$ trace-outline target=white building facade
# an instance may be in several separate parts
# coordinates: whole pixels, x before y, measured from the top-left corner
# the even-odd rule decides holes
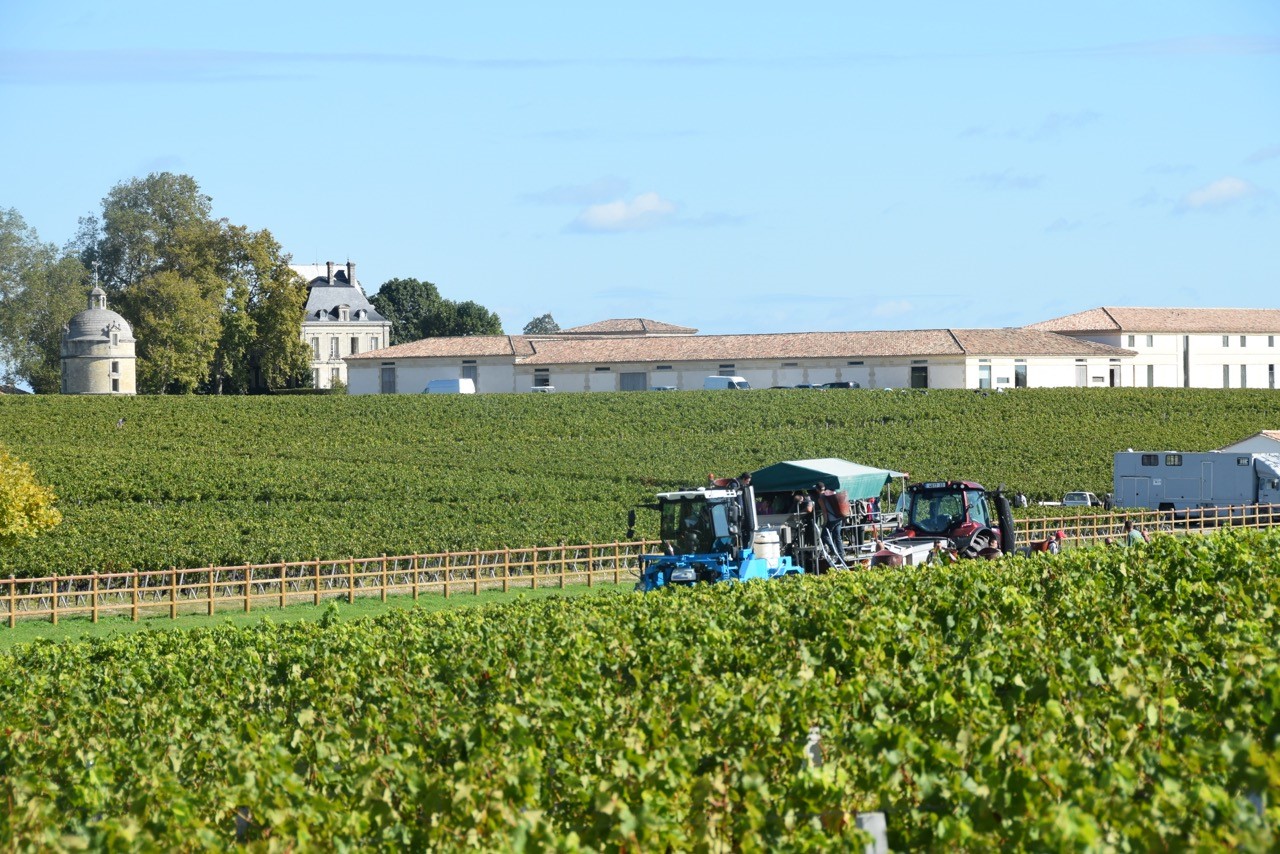
[[[326,264],[292,265],[292,269],[306,280],[309,288],[301,335],[312,351],[311,367],[313,388],[329,388],[349,382],[346,358],[386,347],[390,339],[391,323],[376,311],[364,293],[355,276],[355,263],[349,261],[344,265]]]
[[[108,309],[105,292],[96,285],[89,293],[88,308],[74,316],[64,327],[60,345],[61,367],[61,392],[65,394],[122,395],[136,395],[136,344],[130,324],[120,315]]]
[[[517,393],[550,390],[562,392],[702,389],[707,375],[742,376],[755,388],[851,381],[864,388],[1001,388],[1111,385],[1114,370],[1132,353],[1123,349],[1036,330],[1016,329],[817,333],[700,336],[692,329],[637,319],[607,321],[546,336],[491,336],[427,339],[347,358],[350,394],[419,393],[434,379],[472,378],[479,392]]]
[[[1253,388],[1276,389],[1276,372],[1280,362],[1280,309],[1210,309],[1101,307],[1035,324],[1027,328],[1052,332],[1132,351],[1134,356],[1122,362],[1115,385],[1133,387]]]

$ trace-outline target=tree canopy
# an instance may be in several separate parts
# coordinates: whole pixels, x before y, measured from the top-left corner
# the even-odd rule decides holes
[[[475,335],[501,335],[502,327],[498,315],[473,301],[456,302],[443,298],[433,283],[410,278],[397,278],[386,281],[370,299],[375,308],[392,322],[391,345],[400,344],[428,337],[445,337]]]
[[[33,537],[54,527],[61,522],[61,514],[54,505],[55,495],[51,488],[38,483],[30,466],[14,457],[0,445],[0,547],[13,546],[20,538]]]
[[[523,328],[523,333],[527,335],[553,334],[560,331],[560,326],[549,312],[529,321]]]

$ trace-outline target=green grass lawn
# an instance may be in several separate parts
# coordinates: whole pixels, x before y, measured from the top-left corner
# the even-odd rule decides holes
[[[60,619],[57,626],[46,620],[20,620],[12,629],[0,623],[0,650],[7,650],[17,645],[43,639],[57,642],[116,636],[142,631],[170,631],[227,625],[248,626],[268,621],[278,624],[299,621],[318,621],[326,612],[336,608],[339,619],[345,621],[374,616],[398,609],[437,611],[525,600],[614,594],[631,591],[629,584],[615,585],[572,585],[565,588],[544,588],[514,591],[483,591],[478,594],[454,594],[447,598],[437,594],[422,594],[415,603],[411,596],[392,596],[384,602],[377,598],[361,598],[351,603],[335,598],[318,606],[311,604],[290,605],[284,608],[260,608],[249,613],[227,610],[211,616],[203,614],[180,615],[173,620],[166,614],[147,615],[134,622],[128,616],[112,615],[94,623],[87,617],[69,617]]]

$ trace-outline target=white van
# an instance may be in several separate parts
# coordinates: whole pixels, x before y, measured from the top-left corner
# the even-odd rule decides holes
[[[750,385],[743,377],[737,376],[709,376],[704,379],[703,389],[750,389]]]
[[[457,379],[442,379],[430,380],[427,387],[424,391],[430,394],[476,394],[475,381],[467,377]]]

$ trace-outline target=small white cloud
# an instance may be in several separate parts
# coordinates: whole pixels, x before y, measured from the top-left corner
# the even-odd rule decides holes
[[[1250,197],[1257,192],[1257,188],[1248,182],[1234,177],[1225,177],[1189,192],[1179,202],[1177,208],[1181,211],[1206,210],[1218,209]]]
[[[677,207],[674,203],[664,199],[655,191],[638,195],[630,201],[623,199],[587,207],[569,226],[571,231],[592,232],[619,232],[651,229],[667,223],[676,215]]]
[[[871,315],[880,318],[901,316],[910,313],[914,310],[914,306],[912,302],[908,300],[890,300],[877,303],[871,310]]]

